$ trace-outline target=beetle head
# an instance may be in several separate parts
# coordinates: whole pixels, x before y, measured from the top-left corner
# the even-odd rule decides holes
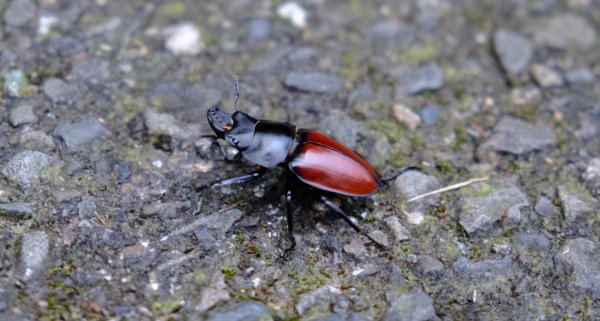
[[[254,130],[257,120],[243,112],[237,111],[231,115],[221,111],[217,107],[213,107],[208,110],[207,115],[208,121],[211,127],[218,137],[224,139],[232,146],[240,150],[245,150],[251,145],[254,137]]]

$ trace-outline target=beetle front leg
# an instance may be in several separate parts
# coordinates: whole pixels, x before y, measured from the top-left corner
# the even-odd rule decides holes
[[[332,202],[327,198],[323,195],[320,196],[322,202],[330,208],[347,223],[358,233],[366,237],[379,247],[384,247],[376,241],[362,230],[359,226],[357,226],[343,210]]]
[[[209,134],[200,136],[202,138],[208,138],[212,139],[211,144],[211,148],[212,146],[216,146],[218,147],[226,162],[237,161],[241,160],[242,154],[239,152],[234,156],[230,159],[228,158],[227,153],[224,147],[220,144],[218,140],[221,139],[217,136],[212,134]]]
[[[197,191],[203,190],[208,188],[219,187],[228,185],[248,182],[256,180],[263,176],[266,172],[266,168],[262,167],[258,167],[258,169],[248,174],[243,175],[224,179],[218,180],[211,183],[199,186],[196,190]]]

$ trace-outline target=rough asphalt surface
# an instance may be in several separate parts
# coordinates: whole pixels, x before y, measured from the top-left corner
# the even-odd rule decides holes
[[[596,0],[484,1],[477,0],[399,1],[120,1],[0,0],[0,307],[0,320],[316,320],[324,321],[401,320],[600,320],[600,5]],[[363,155],[384,175],[406,165],[418,165],[422,171],[408,171],[369,199],[334,198],[384,250],[356,232],[315,199],[315,191],[306,189],[295,215],[297,248],[285,263],[277,259],[289,244],[280,169],[271,171],[257,183],[196,192],[196,187],[210,181],[251,171],[253,164],[230,161],[236,151],[223,146],[227,158],[201,134],[211,133],[205,118],[207,108],[218,105],[227,112],[233,110],[233,74],[241,78],[241,97],[237,107],[257,117],[289,122],[326,133]],[[488,175],[490,179],[456,191],[405,203],[411,197],[449,184]]]

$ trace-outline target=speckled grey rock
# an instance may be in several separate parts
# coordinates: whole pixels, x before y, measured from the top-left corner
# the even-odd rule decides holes
[[[399,218],[395,216],[389,216],[384,219],[385,224],[390,231],[391,231],[394,238],[397,242],[409,240],[410,238],[410,233],[407,228],[403,226],[400,222]]]
[[[246,301],[248,302],[239,303],[227,309],[223,309],[214,313],[211,317],[208,318],[208,321],[271,321],[272,319],[269,313],[267,306],[257,301]]]
[[[13,0],[10,4],[6,9],[4,13],[4,21],[7,25],[15,27],[22,27],[34,21],[36,17],[37,13],[37,9],[35,3],[29,0]]]
[[[567,222],[574,222],[578,217],[594,213],[595,211],[590,196],[582,193],[575,193],[566,186],[562,185],[558,187],[558,195],[561,201],[561,205],[563,214]]]
[[[290,64],[291,69],[298,71],[310,71],[318,68],[318,60],[319,54],[318,50],[313,47],[300,47],[291,52],[287,57]]]
[[[55,146],[54,139],[43,131],[33,130],[26,128],[19,133],[19,145],[25,145],[26,143],[33,142],[37,146],[41,148],[45,147],[49,150],[54,150]]]
[[[142,209],[142,217],[147,217],[158,216],[162,219],[166,220],[173,219],[177,217],[179,213],[190,208],[192,202],[186,201],[175,201],[171,202],[164,202],[166,203],[158,202],[146,205]]]
[[[386,234],[383,232],[379,230],[374,230],[368,233],[368,234],[371,238],[375,240],[375,242],[384,247],[387,247],[389,244],[388,238]]]
[[[416,270],[419,275],[435,279],[439,278],[444,275],[445,270],[444,265],[438,260],[434,258],[429,255],[417,255]]]
[[[78,205],[78,213],[80,220],[90,219],[95,217],[97,213],[97,208],[96,201],[95,197],[84,195]]]
[[[565,74],[565,77],[569,84],[574,85],[589,84],[593,83],[596,79],[595,74],[590,69],[581,67],[583,68],[578,68],[567,70]]]
[[[582,238],[569,240],[558,252],[554,257],[554,264],[557,270],[557,274],[559,275],[569,291],[574,294],[580,294],[587,291],[590,291],[594,299],[600,299],[600,257],[597,245],[593,241]]]
[[[439,188],[440,184],[436,178],[416,170],[410,170],[397,177],[394,182],[394,185],[402,201],[405,202],[414,197],[434,190]],[[439,199],[439,195],[434,195],[422,198],[407,204],[405,208],[407,216],[407,221],[412,224],[420,224],[427,212],[429,205],[434,204]]]
[[[432,126],[436,124],[441,109],[439,105],[429,104],[422,108],[419,113],[421,118],[421,120],[425,125]]]
[[[201,227],[199,228],[194,230],[194,236],[195,236],[198,243],[198,248],[202,251],[204,252],[209,251],[215,248],[217,244],[217,240],[216,239],[210,232],[207,228]]]
[[[34,216],[35,212],[35,203],[31,202],[26,203],[24,202],[15,202],[11,203],[0,203],[0,216],[10,219],[15,220],[28,219]]]
[[[36,151],[24,151],[13,156],[9,162],[2,167],[1,173],[11,181],[25,188],[27,188],[39,182],[39,172],[44,168],[51,164],[54,159],[52,156]]]
[[[537,25],[534,31],[534,39],[537,44],[547,45],[551,47],[562,48],[576,47],[586,49],[592,47],[596,40],[596,32],[593,26],[584,17],[570,13],[562,13],[554,16]]]
[[[360,313],[356,312],[342,311],[338,312],[332,314],[315,319],[312,321],[369,321],[369,319],[368,319]]]
[[[587,165],[586,170],[583,175],[584,180],[586,181],[593,186],[595,186],[600,192],[600,158],[594,158],[590,160],[589,161]]]
[[[172,114],[164,113],[159,113],[153,110],[147,110],[144,114],[144,120],[149,133],[152,135],[162,135],[182,140],[200,136],[200,128],[197,124],[187,125],[177,120]]]
[[[517,155],[521,155],[534,150],[538,150],[556,143],[556,135],[551,127],[540,124],[531,124],[517,118],[505,116],[499,122],[494,129],[494,134],[486,140],[479,149],[478,153],[485,153],[486,151],[493,150],[500,152],[507,152]]]
[[[79,61],[75,62],[73,66],[73,73],[77,79],[82,81],[89,85],[98,85],[102,84],[108,80],[110,76],[110,63],[105,60],[97,58],[91,58],[93,59]]]
[[[194,310],[202,313],[208,310],[218,304],[218,303],[226,301],[230,299],[230,296],[225,283],[224,278],[222,273],[214,273],[211,283],[207,286],[203,287],[200,293],[200,302],[194,308]]]
[[[272,23],[270,19],[266,18],[254,18],[249,20],[246,24],[246,39],[248,42],[261,41],[267,39],[270,35],[272,28]]]
[[[76,152],[82,150],[87,145],[97,139],[104,140],[111,136],[110,132],[104,127],[97,118],[88,118],[72,124],[61,124],[56,127],[54,131],[54,134],[62,139],[65,143],[69,152]]]
[[[534,207],[536,212],[540,215],[546,217],[555,217],[560,215],[561,214],[559,208],[552,203],[552,200],[546,197],[542,196],[540,196],[537,201],[535,207]]]
[[[460,215],[459,222],[466,232],[470,234],[487,231],[491,229],[494,223],[505,220],[509,223],[515,223],[521,220],[521,208],[530,205],[527,196],[520,188],[514,186],[501,187],[486,195],[480,196],[462,198],[461,205],[463,210]]]
[[[55,203],[58,204],[65,202],[69,202],[71,201],[80,199],[82,197],[82,193],[80,191],[71,189],[65,189],[61,190],[56,190],[52,192],[52,195]]]
[[[290,47],[282,46],[277,48],[270,50],[258,57],[249,63],[248,67],[248,71],[254,73],[262,73],[271,72],[277,69],[277,67],[281,66],[282,62],[286,55],[290,53],[293,49]]]
[[[365,129],[362,124],[351,118],[347,113],[337,109],[333,109],[326,116],[321,119],[317,128],[320,132],[329,136],[340,142],[345,146],[351,149],[355,148],[359,133]]]
[[[30,280],[38,277],[42,271],[47,259],[49,251],[49,240],[47,235],[44,231],[27,232],[23,237],[20,258],[20,264],[21,268],[20,270],[21,278],[25,280]]]
[[[436,315],[431,299],[425,294],[420,291],[415,291],[414,293],[401,295],[391,302],[389,306],[379,321],[431,321],[440,320]]]
[[[222,213],[215,213],[200,217],[194,221],[186,224],[182,227],[170,233],[161,239],[161,241],[166,241],[175,236],[188,234],[199,228],[205,228],[210,231],[212,235],[219,239],[228,231],[229,231],[234,223],[241,218],[242,212],[236,208]]]
[[[74,100],[78,95],[77,89],[74,87],[68,84],[63,80],[58,78],[50,78],[45,80],[43,84],[43,90],[46,95],[50,98],[53,103],[60,105],[68,105],[72,104]]]
[[[550,242],[547,237],[540,233],[520,233],[522,232],[514,234],[514,240],[518,249],[521,250],[534,250],[538,251],[542,253],[547,253],[550,249]]]
[[[11,110],[9,116],[9,121],[12,126],[16,127],[27,124],[32,124],[37,122],[38,118],[33,111],[33,107],[29,105],[21,105]]]
[[[494,34],[493,40],[494,44],[494,48],[502,66],[510,75],[518,75],[525,72],[533,55],[533,46],[531,41],[527,38],[519,34],[509,30],[503,29],[499,29]]]
[[[439,188],[440,185],[438,181],[434,176],[430,176],[420,171],[416,170],[410,170],[405,172],[399,176],[395,179],[394,183],[401,197],[405,200],[412,198],[426,192]]]
[[[415,70],[406,74],[402,78],[402,86],[409,95],[414,95],[427,90],[436,90],[442,87],[443,83],[443,74],[441,69],[437,63],[432,62],[422,66]]]
[[[478,282],[483,281],[494,281],[497,277],[506,276],[512,271],[512,260],[510,256],[507,256],[501,259],[491,259],[479,261],[472,261],[464,257],[460,257],[453,265],[453,269],[458,277],[466,281]]]
[[[391,19],[378,22],[369,27],[365,33],[365,37],[369,43],[373,51],[378,53],[387,52],[400,51],[409,47],[414,38],[414,34],[412,27],[396,19]]]
[[[4,92],[10,97],[20,97],[21,86],[23,79],[24,75],[22,70],[18,69],[11,69],[4,74]]]
[[[328,306],[335,302],[339,300],[343,293],[338,289],[334,287],[329,285],[325,285],[310,292],[303,294],[299,297],[298,302],[295,307],[297,312],[300,317],[317,305],[323,305]]]
[[[343,89],[342,83],[339,78],[333,75],[319,72],[290,72],[285,76],[284,85],[293,89],[306,92],[330,94],[335,94],[339,92]]]
[[[360,238],[353,238],[351,242],[343,246],[343,248],[344,252],[355,258],[359,260],[366,258],[368,254],[368,252],[364,243]]]

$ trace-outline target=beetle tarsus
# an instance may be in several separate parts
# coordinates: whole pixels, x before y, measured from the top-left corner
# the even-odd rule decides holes
[[[387,177],[383,177],[381,178],[382,182],[386,183],[395,179],[402,174],[408,171],[413,170],[420,170],[420,168],[415,166],[408,166],[399,170],[399,171],[392,175]]]
[[[239,176],[218,180],[211,183],[200,186],[195,190],[199,191],[209,188],[219,187],[228,185],[248,182],[256,180],[263,176],[266,172],[266,168],[260,167],[255,171],[251,172],[251,173]]]

